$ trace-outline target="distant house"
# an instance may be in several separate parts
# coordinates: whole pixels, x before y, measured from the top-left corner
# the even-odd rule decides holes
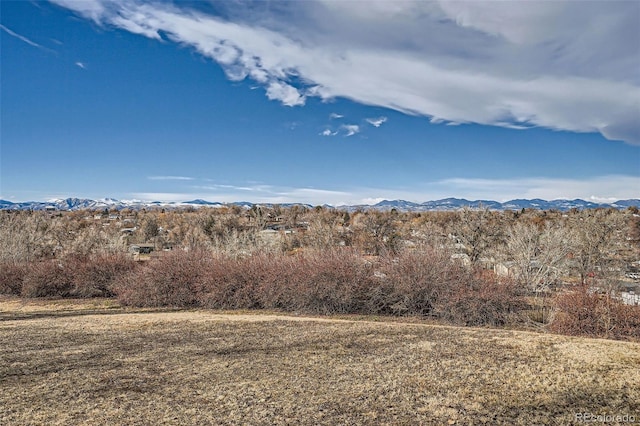
[[[640,304],[640,294],[636,294],[634,290],[629,292],[623,291],[624,292],[620,292],[620,297],[623,303],[627,305],[632,305],[639,306]]]
[[[640,305],[640,285],[629,283],[625,283],[620,285],[618,293],[619,297],[624,304],[637,306]]]
[[[151,255],[155,248],[155,244],[134,244],[129,247],[129,251],[133,256],[134,261],[146,261],[151,259]]]

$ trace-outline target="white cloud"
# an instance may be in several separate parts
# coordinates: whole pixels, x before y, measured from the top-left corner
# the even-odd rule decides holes
[[[107,12],[107,7],[108,3],[100,0],[85,0],[81,1],[73,0],[54,0],[52,2],[64,7],[75,11],[86,17],[99,22]]]
[[[303,105],[309,95],[322,98],[343,97],[368,105],[374,105],[431,118],[434,122],[471,123],[519,128],[537,126],[575,132],[599,132],[607,138],[640,144],[640,73],[640,47],[637,30],[640,25],[640,3],[624,1],[435,2],[405,1],[340,2],[323,0],[287,3],[287,20],[282,17],[284,6],[276,2],[270,8],[252,8],[241,2],[225,3],[227,20],[182,7],[159,3],[53,0],[59,4],[101,24],[115,26],[150,38],[161,39],[160,34],[177,43],[188,46],[219,63],[233,81],[249,78],[264,86],[268,97],[290,106]]]
[[[141,192],[118,195],[115,198],[126,199],[132,198],[145,201],[186,201],[196,199],[204,199],[209,201],[228,202],[246,201],[258,203],[286,203],[297,202],[315,205],[330,204],[335,206],[365,204],[374,204],[383,200],[401,199],[414,202],[421,202],[451,197],[464,198],[471,200],[493,200],[503,202],[514,199],[523,198],[529,199],[538,198],[549,200],[578,198],[595,202],[608,202],[625,199],[640,199],[640,177],[624,175],[610,175],[581,180],[575,179],[558,179],[539,177],[508,179],[490,179],[456,178],[422,183],[413,187],[346,187],[340,190],[327,188],[279,186],[256,182],[247,182],[243,184],[213,184],[201,186],[187,186],[179,192]],[[5,194],[0,198],[25,200],[60,199],[67,198],[72,191],[62,191],[55,193],[31,191],[18,194]],[[77,194],[78,197],[97,199],[104,195]]]
[[[387,117],[383,116],[382,117],[376,118],[367,118],[366,121],[370,124],[377,128],[387,121]]]
[[[530,199],[537,198],[548,200],[581,198],[587,200],[614,200],[640,198],[640,176],[612,175],[581,179],[526,178],[516,179],[478,179],[458,178],[442,180],[432,184],[439,190],[444,190],[459,197],[478,199],[490,199],[498,201],[506,201],[511,199],[520,198]]]
[[[210,184],[212,185],[194,186],[193,188],[201,190],[213,190],[217,191],[224,190],[231,191],[229,190],[238,191],[249,191],[253,192],[258,191],[268,191],[268,186],[261,185],[255,186],[241,186],[222,184]]]
[[[346,200],[345,204],[374,204],[383,200],[401,199],[416,202],[435,200],[451,197],[464,198],[471,200],[492,200],[503,202],[515,199],[531,199],[538,198],[546,200],[567,199],[574,199],[578,198],[595,202],[608,202],[626,199],[640,199],[640,177],[623,175],[612,175],[610,176],[599,176],[584,180],[572,179],[532,178],[508,179],[481,179],[457,178],[428,182],[414,188],[376,188],[368,187],[352,188],[348,191],[349,195],[341,198]]]
[[[298,89],[288,84],[276,81],[272,81],[267,88],[267,97],[271,100],[278,100],[287,106],[297,106],[304,105],[305,101],[305,96],[301,95]]]
[[[139,192],[135,193],[129,194],[134,199],[139,201],[148,202],[156,201],[163,202],[176,202],[189,201],[189,200],[201,198],[198,194],[184,193],[147,192],[146,192]]]
[[[305,187],[298,188],[290,187],[279,187],[264,185],[248,198],[245,188],[239,187],[220,188],[219,186],[203,187],[197,187],[198,191],[182,192],[141,192],[129,194],[129,196],[146,201],[177,202],[186,201],[194,199],[203,199],[214,202],[228,202],[247,201],[257,203],[305,203],[319,205],[327,203],[336,205],[342,204],[353,196],[347,192]]]
[[[349,124],[341,126],[341,129],[345,132],[345,136],[348,137],[356,134],[360,132],[360,126],[358,125],[352,124]]]
[[[356,205],[360,204],[369,205],[374,205],[381,202],[385,200],[385,198],[379,197],[375,198],[364,198],[360,200],[359,201]]]
[[[338,132],[336,131],[333,132],[329,129],[324,129],[320,134],[320,135],[325,136],[333,136],[337,135]]]
[[[331,119],[339,119],[344,117],[345,116],[337,113],[331,113],[329,117]]]
[[[168,180],[187,181],[194,180],[194,178],[193,177],[179,176],[149,176],[148,179],[151,180]]]
[[[8,34],[30,45],[39,49],[51,52],[55,52],[54,51],[39,44],[35,42],[34,42],[28,38],[17,33],[16,33],[5,26],[1,24],[0,23],[0,28]]]
[[[82,62],[78,61],[79,62],[75,62],[75,65],[82,69],[86,69],[86,65]]]

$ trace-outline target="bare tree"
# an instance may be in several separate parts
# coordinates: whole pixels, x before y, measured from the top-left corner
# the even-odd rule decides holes
[[[465,250],[472,264],[476,264],[482,256],[486,254],[493,247],[495,247],[502,237],[502,227],[497,213],[492,213],[488,208],[483,208],[476,210],[465,208],[458,212],[457,220],[453,225],[453,231],[457,239],[465,246]]]
[[[386,250],[393,252],[397,252],[400,247],[401,238],[394,214],[376,211],[369,211],[365,213],[356,215],[352,218],[354,235],[353,238],[355,243],[363,252],[375,255],[379,255]]]
[[[523,286],[537,294],[546,291],[549,285],[556,280],[564,273],[568,255],[571,251],[571,236],[567,229],[561,226],[552,224],[548,222],[540,229],[537,225],[517,222],[508,231],[505,249],[506,259],[513,262],[516,271],[515,277]]]
[[[615,276],[621,260],[618,255],[618,247],[624,239],[623,232],[622,216],[617,212],[606,210],[586,210],[572,216],[570,224],[573,235],[573,263],[582,284],[586,284],[590,278],[596,278],[601,281],[610,280]]]
[[[50,228],[49,218],[44,213],[38,212],[0,212],[0,260],[7,261],[14,261],[18,262],[23,261],[29,262],[41,257],[44,257],[53,253],[55,245],[49,234]]]

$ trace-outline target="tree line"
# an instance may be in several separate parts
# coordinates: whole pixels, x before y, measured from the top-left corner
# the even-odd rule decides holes
[[[638,307],[621,305],[614,295],[622,282],[632,284],[640,255],[640,216],[636,208],[557,211],[524,210],[503,212],[479,209],[439,212],[358,211],[350,212],[329,208],[257,206],[247,209],[238,206],[200,209],[51,212],[0,211],[0,292],[25,296],[118,297],[123,304],[167,306],[189,306],[263,308],[328,313],[365,313],[430,316],[457,323],[501,325],[511,321],[578,334],[589,327],[572,323],[569,298],[582,297],[584,304],[609,305],[590,309],[600,327],[590,335],[608,335],[640,328]],[[131,248],[139,243],[154,247],[156,255],[150,262],[133,262]]]

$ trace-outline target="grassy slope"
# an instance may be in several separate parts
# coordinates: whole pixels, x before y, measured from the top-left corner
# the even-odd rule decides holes
[[[0,424],[361,424],[571,424],[575,412],[640,415],[640,343],[574,338],[512,331],[446,327],[414,323],[332,320],[258,313],[243,314],[200,311],[159,312],[122,310],[106,301],[68,302],[25,302],[0,299]]]

